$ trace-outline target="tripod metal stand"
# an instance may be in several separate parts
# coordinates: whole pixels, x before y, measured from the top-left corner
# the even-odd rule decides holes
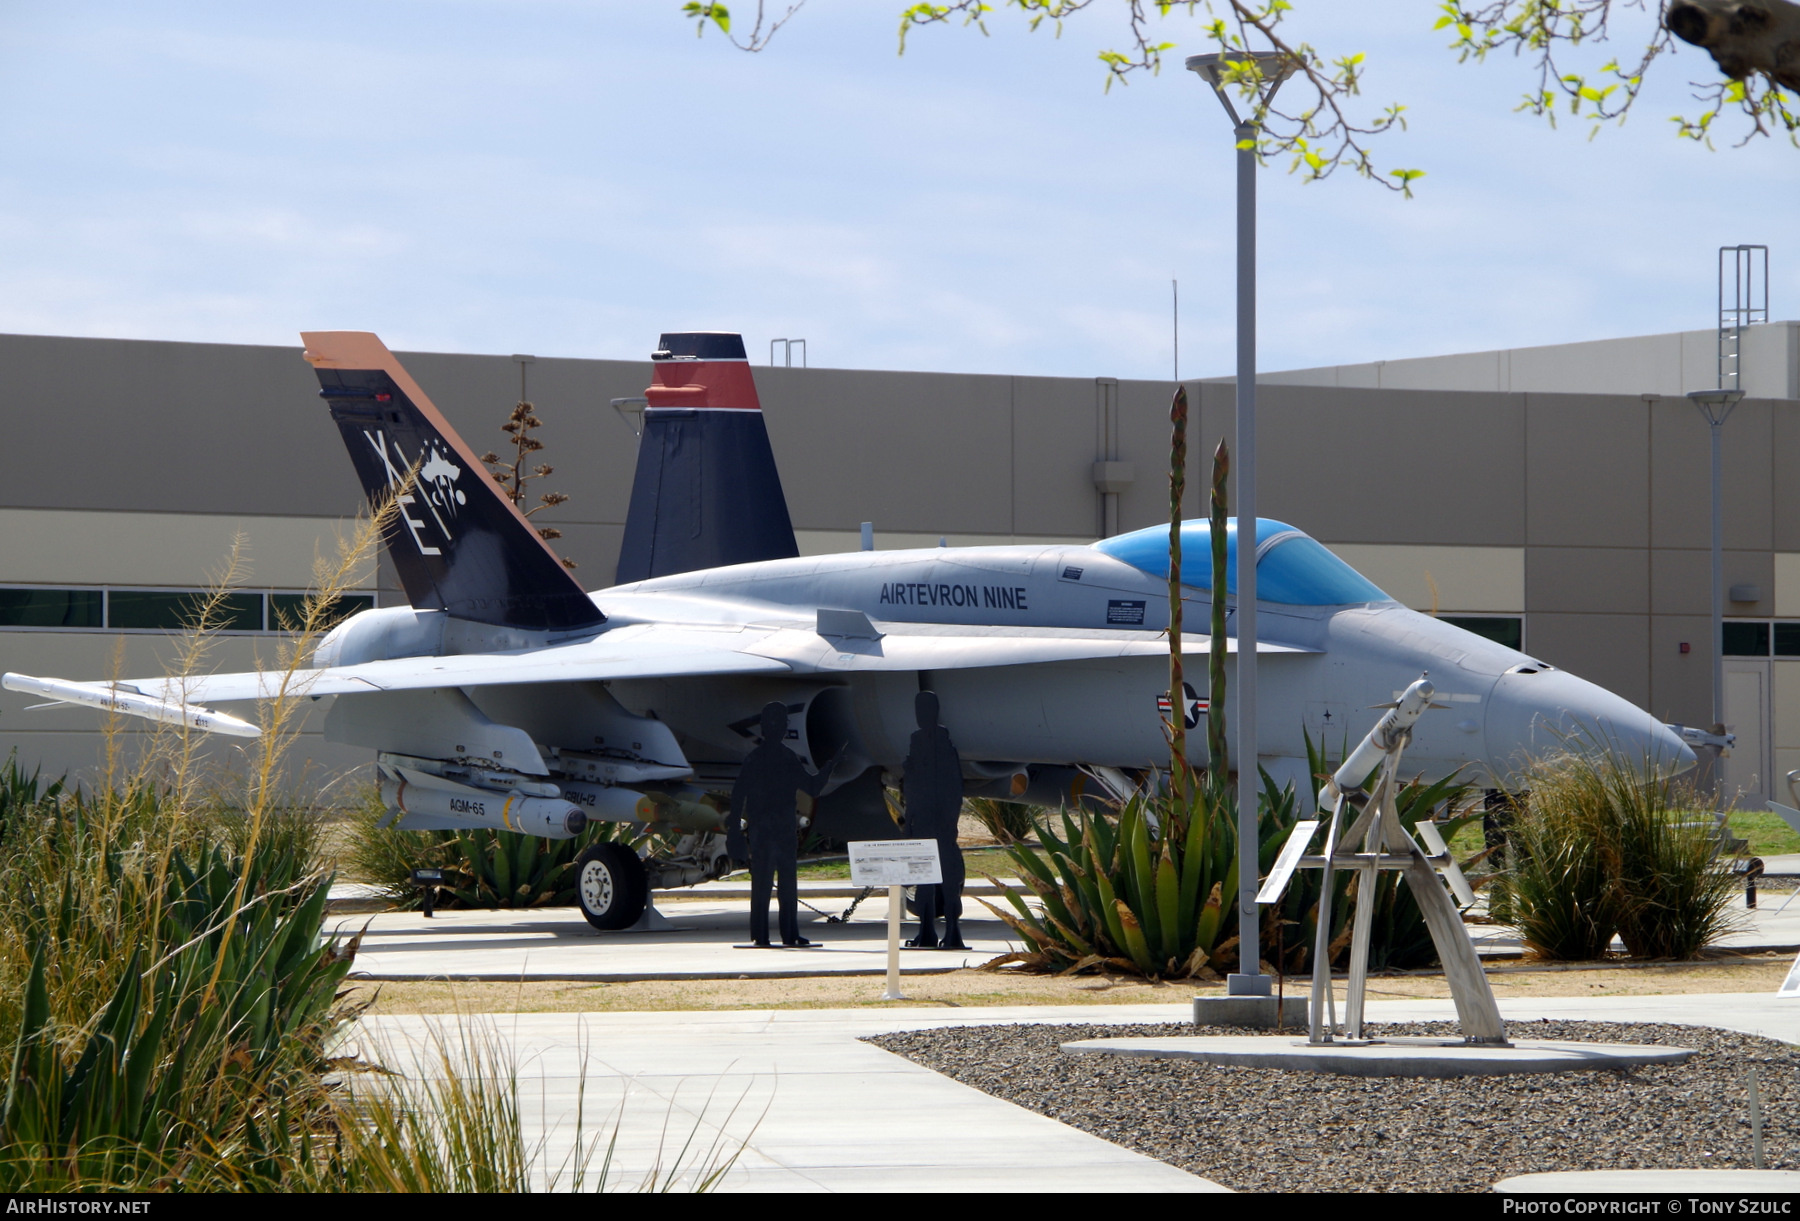
[[[1426,852],[1401,823],[1396,806],[1400,758],[1415,722],[1432,705],[1433,685],[1423,676],[1408,687],[1319,792],[1319,806],[1330,813],[1323,819],[1297,822],[1256,899],[1261,904],[1279,902],[1296,868],[1321,869],[1324,877],[1316,922],[1308,1043],[1364,1042],[1363,1018],[1376,886],[1381,871],[1398,870],[1410,886],[1443,965],[1466,1044],[1507,1045],[1505,1028],[1478,957],[1444,881],[1466,906],[1474,896],[1433,822],[1420,822],[1416,828],[1430,851]],[[1355,871],[1357,878],[1344,1023],[1338,1024],[1329,961],[1330,915],[1334,876],[1337,870]],[[1321,825],[1327,827],[1323,854],[1309,856],[1306,851]],[[1373,771],[1375,777],[1366,791],[1362,786]]]

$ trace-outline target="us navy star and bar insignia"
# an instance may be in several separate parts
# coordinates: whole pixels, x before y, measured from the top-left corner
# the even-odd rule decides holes
[[[1190,729],[1197,727],[1201,716],[1207,714],[1209,707],[1209,700],[1199,696],[1189,683],[1183,682],[1184,726]],[[1157,708],[1159,717],[1166,720],[1171,716],[1171,703],[1168,692],[1157,695]]]

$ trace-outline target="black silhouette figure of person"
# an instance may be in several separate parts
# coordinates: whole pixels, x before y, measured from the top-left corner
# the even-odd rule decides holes
[[[963,800],[963,782],[960,758],[947,730],[938,723],[939,701],[934,691],[920,691],[914,699],[918,729],[911,735],[909,752],[904,763],[903,790],[906,834],[909,838],[937,840],[943,882],[917,887],[915,903],[921,920],[917,936],[906,944],[913,948],[967,949],[959,931],[965,870],[956,834]],[[941,911],[945,922],[943,939],[937,936],[937,918]]]
[[[802,791],[816,797],[835,768],[835,758],[815,775],[785,743],[789,715],[783,702],[771,701],[761,711],[761,742],[747,754],[732,792],[727,822],[727,849],[734,860],[749,860],[752,874],[751,939],[758,947],[770,946],[768,908],[771,888],[778,874],[779,925],[784,947],[804,947],[812,944],[799,933],[797,911],[797,794]]]

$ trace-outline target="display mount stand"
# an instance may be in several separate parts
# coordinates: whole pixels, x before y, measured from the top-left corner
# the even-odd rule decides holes
[[[1346,869],[1358,873],[1344,1019],[1339,1024],[1329,962],[1330,921],[1316,920],[1308,1044],[1350,1046],[1374,1042],[1365,1037],[1364,1018],[1375,887],[1381,871],[1399,871],[1414,895],[1442,963],[1466,1045],[1508,1046],[1505,1027],[1475,950],[1445,883],[1466,906],[1475,897],[1433,822],[1416,825],[1430,852],[1421,847],[1400,821],[1396,804],[1399,762],[1414,723],[1432,704],[1433,686],[1424,675],[1408,687],[1319,793],[1319,807],[1331,811],[1325,819],[1297,822],[1257,898],[1258,904],[1278,902],[1297,868],[1323,871],[1320,912],[1329,911],[1335,872]],[[1309,855],[1305,852],[1322,824],[1327,828],[1323,854]],[[1377,774],[1369,790],[1360,787],[1373,771]]]

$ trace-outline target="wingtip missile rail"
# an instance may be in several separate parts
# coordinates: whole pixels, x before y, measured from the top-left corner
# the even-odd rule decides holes
[[[261,729],[252,723],[199,706],[159,699],[134,690],[98,683],[82,683],[7,673],[0,677],[0,685],[8,690],[39,696],[52,701],[96,708],[202,731],[252,738],[261,736]]]

